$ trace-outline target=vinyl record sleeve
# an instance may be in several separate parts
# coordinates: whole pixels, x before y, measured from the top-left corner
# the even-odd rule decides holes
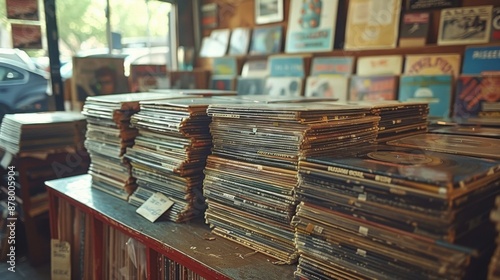
[[[482,137],[462,136],[439,134],[429,134],[418,135],[388,142],[389,145],[401,146],[447,153],[461,155],[495,159],[500,159],[500,140]],[[466,157],[467,161],[461,160],[460,165],[467,166],[476,160]],[[483,166],[488,163],[485,159],[483,163],[478,162],[476,163]],[[489,162],[490,168],[497,169],[497,168]]]

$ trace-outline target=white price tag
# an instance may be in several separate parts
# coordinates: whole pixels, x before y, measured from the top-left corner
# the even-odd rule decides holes
[[[70,256],[71,248],[69,242],[57,240],[55,239],[51,239],[51,279],[56,280],[71,280],[71,260]]]
[[[159,192],[157,192],[143,203],[136,211],[136,212],[150,221],[154,222],[175,203],[163,194]]]

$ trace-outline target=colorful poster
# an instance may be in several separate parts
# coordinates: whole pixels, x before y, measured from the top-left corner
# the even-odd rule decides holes
[[[308,52],[331,51],[333,48],[337,15],[338,4],[338,0],[292,0],[290,4],[290,10],[285,51],[289,53]]]
[[[456,78],[460,72],[460,66],[461,58],[460,54],[456,53],[449,53],[447,54],[438,54],[416,55],[408,55],[406,56],[404,73],[410,75],[422,75],[443,74],[452,75]]]
[[[42,33],[40,25],[16,24],[11,24],[11,32],[12,36],[13,48],[28,49],[43,49],[42,42]]]
[[[7,19],[11,19],[28,20],[39,21],[39,13],[38,0],[6,0]]]

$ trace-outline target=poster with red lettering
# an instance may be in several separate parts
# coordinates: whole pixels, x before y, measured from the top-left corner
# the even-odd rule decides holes
[[[403,55],[385,55],[383,56],[369,56],[359,57],[357,60],[356,74],[361,76],[376,75],[397,75],[401,74],[403,65]]]
[[[407,55],[405,61],[405,67],[404,74],[409,75],[432,75],[436,74],[440,75],[444,74],[448,75],[452,75],[456,78],[460,73],[461,59],[461,55],[457,53],[452,53],[450,54],[437,54],[415,55]]]
[[[367,101],[390,100],[397,100],[398,84],[399,80],[398,76],[392,75],[383,75],[379,76],[355,76],[351,77],[350,90],[349,101]]]

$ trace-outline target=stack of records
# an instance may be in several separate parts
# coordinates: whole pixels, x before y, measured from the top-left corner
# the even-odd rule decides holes
[[[428,128],[428,119],[429,107],[427,103],[422,103],[391,101],[373,101],[371,102],[350,102],[347,104],[362,105],[371,105],[375,114],[379,115],[381,117],[379,127],[379,131],[377,139],[377,143],[384,143],[388,141],[408,136],[419,134],[426,133]]]
[[[129,202],[135,205],[139,206],[152,195],[156,192],[161,192],[174,201],[173,205],[164,215],[169,221],[182,222],[202,214],[206,207],[202,191],[203,181],[203,170],[205,166],[207,156],[211,153],[212,141],[209,129],[211,118],[207,116],[206,110],[211,102],[211,98],[199,98],[195,99],[187,98],[185,99],[153,101],[140,103],[141,111],[133,116],[131,121],[134,127],[140,131],[135,140],[135,145],[127,150],[125,157],[129,159],[132,166],[132,174],[137,180],[138,190],[130,197]]]
[[[309,104],[252,104],[215,105],[208,107],[208,115],[213,117],[210,127],[213,139],[212,155],[208,157],[207,166],[205,170],[204,193],[208,203],[208,208],[205,214],[206,222],[210,224],[214,233],[272,257],[283,263],[294,263],[297,258],[295,246],[293,242],[294,230],[290,223],[295,211],[296,201],[293,194],[298,184],[298,162],[300,157],[340,151],[358,145],[367,145],[375,141],[379,117],[370,115],[370,107]]]
[[[85,145],[91,157],[91,164],[88,173],[92,175],[93,182],[92,187],[99,189],[112,195],[126,200],[129,196],[136,188],[135,179],[131,176],[130,169],[130,164],[123,158],[126,148],[132,146],[135,138],[138,134],[137,129],[130,126],[130,119],[132,115],[138,112],[140,108],[139,101],[144,100],[155,100],[167,98],[179,98],[184,97],[179,95],[156,93],[134,93],[130,94],[122,94],[88,97],[83,108],[83,113],[87,118],[87,131]]]
[[[301,202],[292,223],[296,228],[296,242],[300,257],[296,275],[307,279],[344,278],[365,277],[383,279],[391,278],[460,279],[486,270],[484,265],[489,257],[494,237],[488,218],[496,196],[500,191],[500,163],[493,161],[468,157],[387,146],[380,146],[375,149],[360,150],[356,157],[318,157],[303,159],[299,168],[301,183],[297,190],[297,196]]]
[[[69,112],[47,112],[43,113],[31,113],[9,114],[4,116],[0,129],[0,146],[7,152],[11,154],[55,151],[67,151],[68,148],[73,151],[82,148],[84,136],[85,120],[84,116],[79,113]]]
[[[492,280],[496,279],[500,279],[500,196],[497,196],[495,203],[495,209],[491,213],[490,217],[492,222],[495,223],[497,233],[496,244],[496,248],[494,253],[490,261],[488,272],[488,279]]]

